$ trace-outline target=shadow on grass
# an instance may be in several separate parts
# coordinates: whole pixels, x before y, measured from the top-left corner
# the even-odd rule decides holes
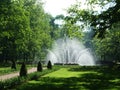
[[[120,90],[120,71],[114,70],[104,67],[105,68],[95,67],[81,67],[77,68],[73,68],[69,69],[72,73],[73,70],[75,72],[80,71],[78,72],[83,71],[96,71],[96,73],[90,73],[92,72],[86,73],[85,73],[81,75],[78,77],[62,78],[43,77],[38,80],[30,81],[27,83],[23,85],[18,89],[16,90],[109,90],[113,89],[116,90]]]

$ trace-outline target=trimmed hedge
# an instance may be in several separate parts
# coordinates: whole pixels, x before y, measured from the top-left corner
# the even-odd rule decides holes
[[[25,63],[23,61],[20,71],[20,77],[25,76],[27,76],[27,69]]]
[[[51,61],[48,61],[47,67],[48,69],[52,69],[52,66]]]
[[[40,61],[39,60],[37,67],[37,71],[43,72],[42,71],[42,65]]]

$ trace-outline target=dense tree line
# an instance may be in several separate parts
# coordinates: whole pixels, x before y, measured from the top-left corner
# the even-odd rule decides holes
[[[46,53],[46,49],[50,47],[52,42],[52,41],[55,37],[55,35],[53,39],[50,33],[53,32],[53,26],[55,26],[54,22],[51,26],[51,23],[50,23],[53,18],[52,16],[44,12],[43,5],[42,1],[32,0],[0,0],[0,62],[2,62],[10,60],[14,61],[19,60],[34,60],[36,56],[37,57],[40,59],[42,59],[44,58]]]
[[[115,62],[116,63],[120,62],[120,46],[119,48],[120,42],[120,31],[119,26],[120,28],[120,22],[113,24],[111,28],[107,31],[106,30],[105,38],[103,39],[98,39],[96,36],[93,41],[96,51],[97,55],[99,59],[99,60],[104,61]]]
[[[55,40],[60,37],[62,37],[66,35],[71,38],[76,37],[80,39],[84,38],[86,39],[83,39],[87,47],[93,43],[92,47],[95,51],[100,60],[111,60],[116,62],[120,61],[119,53],[120,35],[119,27],[120,25],[120,0],[86,0],[85,4],[89,7],[85,8],[81,8],[82,4],[78,1],[75,5],[71,6],[72,7],[68,9],[68,16],[59,15],[55,17],[53,17],[45,12],[43,8],[43,4],[42,1],[38,0],[0,0],[0,62],[2,62],[10,60],[13,62],[17,60],[35,60],[35,57],[39,57],[37,58],[42,59],[46,56],[47,51],[46,49],[50,48],[53,40]],[[62,20],[64,24],[60,25],[55,23],[56,20]],[[100,7],[101,9],[102,10],[98,11],[94,8]],[[85,36],[87,35],[91,36],[89,37]],[[88,32],[85,31],[85,27],[86,29]]]

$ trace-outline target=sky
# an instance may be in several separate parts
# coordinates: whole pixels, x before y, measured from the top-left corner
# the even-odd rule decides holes
[[[64,14],[65,16],[67,14],[65,9],[66,9],[72,5],[76,3],[76,0],[41,0],[44,2],[44,9],[47,13],[51,14],[54,18],[56,15]],[[77,1],[81,2],[81,9],[88,9],[86,8],[89,6],[85,5],[85,1],[87,0],[77,0]],[[97,11],[99,14],[102,10],[102,8],[97,5],[94,5],[94,11]],[[110,5],[110,4],[113,5],[115,5],[110,3],[105,6],[107,7],[104,7],[103,11],[107,9]]]
[[[65,14],[63,15],[67,14],[65,10],[66,9],[69,7],[70,7],[70,5],[74,4],[76,0],[43,0],[44,4],[45,2],[44,7],[45,11],[49,13],[53,16],[60,15],[61,14]]]

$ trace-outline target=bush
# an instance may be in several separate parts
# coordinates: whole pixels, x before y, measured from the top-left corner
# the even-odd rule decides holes
[[[51,61],[48,61],[47,67],[48,69],[52,69],[52,66]]]
[[[12,78],[4,81],[0,81],[0,90],[13,90],[10,88],[13,88],[17,85],[19,85],[26,81],[27,78],[23,77],[14,77],[16,78]]]
[[[25,76],[27,76],[27,69],[25,63],[23,61],[20,71],[20,77]]]
[[[61,67],[56,66],[58,67],[56,67],[51,70],[47,70],[47,69],[43,71],[45,72],[35,72],[27,75],[27,77],[17,77],[9,79],[4,81],[0,81],[0,90],[17,90],[16,87],[18,87],[18,85],[20,85],[30,80],[37,80],[42,76],[49,73],[53,72],[59,69]],[[13,89],[13,88],[14,88],[15,89]]]
[[[16,69],[16,64],[14,60],[13,59],[11,69]]]
[[[42,73],[42,65],[40,61],[39,60],[37,67],[37,71],[41,71]]]

